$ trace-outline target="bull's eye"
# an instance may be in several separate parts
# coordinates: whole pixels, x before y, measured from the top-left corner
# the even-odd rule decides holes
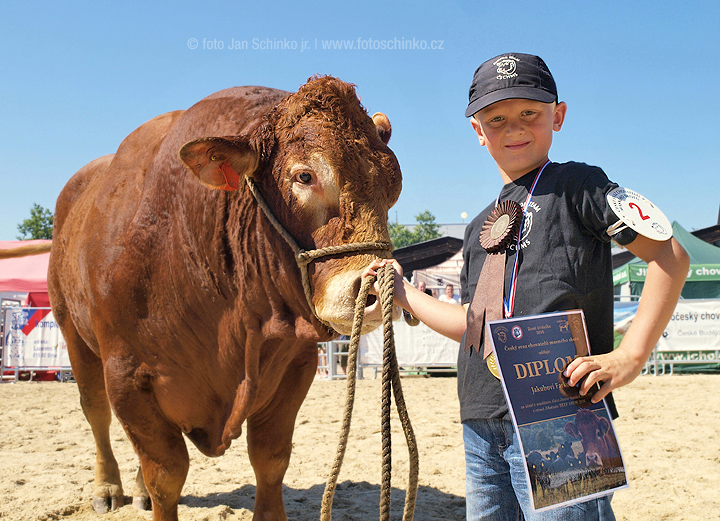
[[[299,181],[305,184],[309,184],[312,180],[312,176],[310,173],[306,172],[302,172],[297,176],[299,180]]]

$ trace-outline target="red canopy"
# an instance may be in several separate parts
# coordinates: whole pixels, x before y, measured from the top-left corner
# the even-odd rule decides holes
[[[47,294],[47,275],[50,252],[44,254],[0,260],[0,291],[24,293],[25,292]],[[0,241],[0,249],[7,249],[30,244],[38,244],[52,242],[47,240],[31,240],[27,241]],[[35,302],[39,301],[41,297],[37,295]]]

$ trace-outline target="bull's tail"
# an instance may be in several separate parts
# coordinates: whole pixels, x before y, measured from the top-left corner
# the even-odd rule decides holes
[[[28,256],[37,255],[49,252],[51,248],[51,241],[46,243],[34,244],[30,244],[8,249],[0,249],[0,260]]]

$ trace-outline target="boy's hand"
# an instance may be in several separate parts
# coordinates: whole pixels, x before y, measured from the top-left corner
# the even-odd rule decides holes
[[[393,264],[395,269],[394,284],[395,288],[402,287],[403,281],[403,270],[399,263],[394,259],[376,259],[362,271],[361,278],[363,279],[369,276],[377,276],[377,270],[378,270],[388,264]],[[377,295],[379,294],[379,287],[376,279],[369,293]]]
[[[613,390],[631,382],[641,373],[644,362],[639,362],[623,350],[617,349],[610,353],[577,358],[570,363],[564,371],[564,375],[569,378],[568,384],[574,387],[585,375],[588,375],[580,387],[580,394],[584,396],[597,383],[601,387],[591,398],[591,403],[598,403]]]
[[[454,304],[442,302],[435,298],[419,290],[403,279],[403,270],[397,261],[393,259],[377,259],[369,264],[363,271],[361,277],[376,276],[379,268],[392,263],[394,270],[394,303],[410,313],[429,327],[440,334],[458,342],[460,342],[465,331],[468,304],[461,306]],[[370,290],[373,294],[378,294],[379,288],[376,281]]]

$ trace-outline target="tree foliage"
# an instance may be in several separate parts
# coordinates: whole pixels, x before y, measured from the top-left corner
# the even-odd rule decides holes
[[[30,212],[30,218],[17,225],[18,231],[23,235],[16,238],[20,240],[41,239],[52,239],[53,223],[53,212],[35,203],[34,202]]]
[[[439,229],[440,225],[435,223],[435,217],[430,211],[426,210],[415,216],[415,218],[418,224],[411,230],[407,227],[397,222],[389,224],[389,231],[391,239],[395,248],[399,248],[426,241],[440,237]]]
[[[414,228],[413,233],[416,239],[416,242],[421,242],[437,238],[441,236],[438,231],[440,226],[436,224],[434,215],[430,211],[426,210],[415,216],[418,225]]]

